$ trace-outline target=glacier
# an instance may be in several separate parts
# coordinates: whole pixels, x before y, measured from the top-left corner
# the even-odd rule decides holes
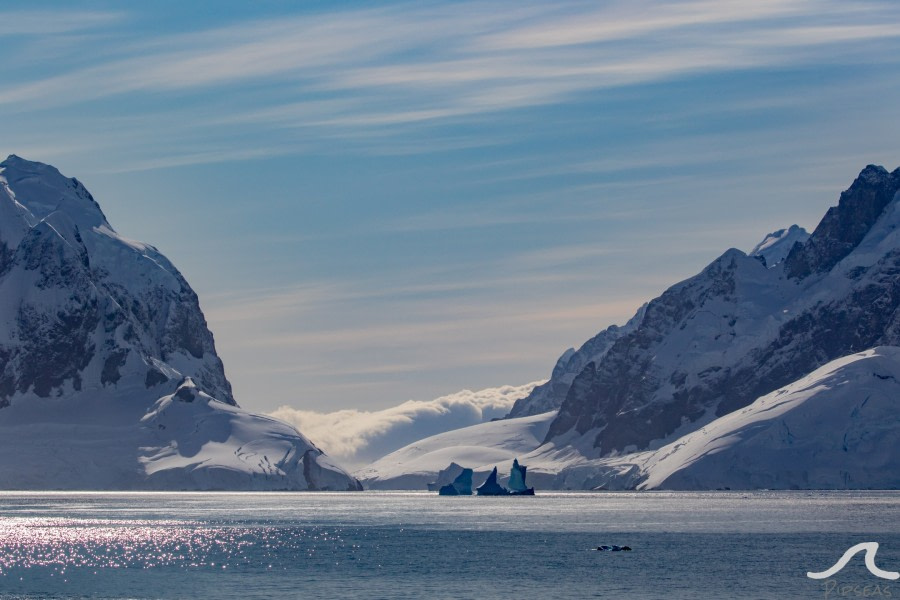
[[[712,487],[738,489],[779,488],[816,489],[900,489],[900,429],[896,423],[900,397],[900,347],[878,347],[832,361],[803,378],[762,397],[743,409],[733,412],[643,458],[640,465],[645,477],[637,489],[703,489]]]
[[[478,478],[484,479],[496,465],[506,472],[516,458],[531,452],[538,447],[556,413],[552,411],[543,414],[513,419],[499,420],[475,425],[435,435],[412,443],[383,457],[371,464],[353,472],[367,489],[379,490],[402,489],[426,489],[429,483],[434,482],[447,467],[454,463],[472,468]],[[529,474],[539,487],[543,487],[547,479],[535,473],[530,464]]]

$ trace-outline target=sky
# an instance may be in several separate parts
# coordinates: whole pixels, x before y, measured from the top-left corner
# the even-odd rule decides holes
[[[0,4],[0,152],[49,163],[86,184],[120,234],[153,244],[170,258],[196,290],[241,406],[268,413],[282,406],[327,416],[338,411],[380,412],[410,400],[426,401],[464,390],[518,386],[548,377],[557,356],[613,323],[624,323],[642,303],[697,272],[731,246],[747,251],[771,231],[796,223],[811,229],[866,164],[900,165],[900,3],[835,0],[536,2],[297,3],[263,0],[256,2],[108,2]]]

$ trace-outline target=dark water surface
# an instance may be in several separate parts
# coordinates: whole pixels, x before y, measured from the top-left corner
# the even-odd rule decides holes
[[[827,583],[807,578],[806,572],[827,570],[854,543],[879,541],[876,563],[881,569],[900,572],[900,492],[539,493],[536,497],[501,498],[445,497],[424,493],[7,493],[0,493],[0,598],[596,598],[799,598],[900,597],[900,582],[876,578],[865,568],[861,553]],[[591,551],[601,543],[632,546],[630,554]]]

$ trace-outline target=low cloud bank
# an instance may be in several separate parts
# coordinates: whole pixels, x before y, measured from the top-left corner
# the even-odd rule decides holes
[[[280,407],[268,415],[292,424],[324,451],[341,462],[342,466],[353,469],[366,465],[397,449],[423,438],[505,416],[517,399],[524,397],[536,386],[544,382],[540,381],[520,386],[505,386],[474,391],[467,390],[428,401],[411,400],[397,406],[378,411],[366,411],[351,409],[325,413],[297,409],[287,406]]]

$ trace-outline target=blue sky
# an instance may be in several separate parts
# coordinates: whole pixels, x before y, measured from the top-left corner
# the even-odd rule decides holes
[[[0,152],[50,163],[86,183],[119,233],[154,244],[170,257],[197,290],[241,405],[266,412],[284,404],[311,410],[375,409],[466,389],[524,383],[547,376],[558,354],[612,323],[623,323],[641,303],[701,268],[730,246],[748,250],[768,232],[795,223],[811,228],[865,164],[900,165],[900,5],[894,2],[766,0],[758,2],[478,2],[377,4],[260,2],[30,3],[23,10],[0,5],[0,123]]]

